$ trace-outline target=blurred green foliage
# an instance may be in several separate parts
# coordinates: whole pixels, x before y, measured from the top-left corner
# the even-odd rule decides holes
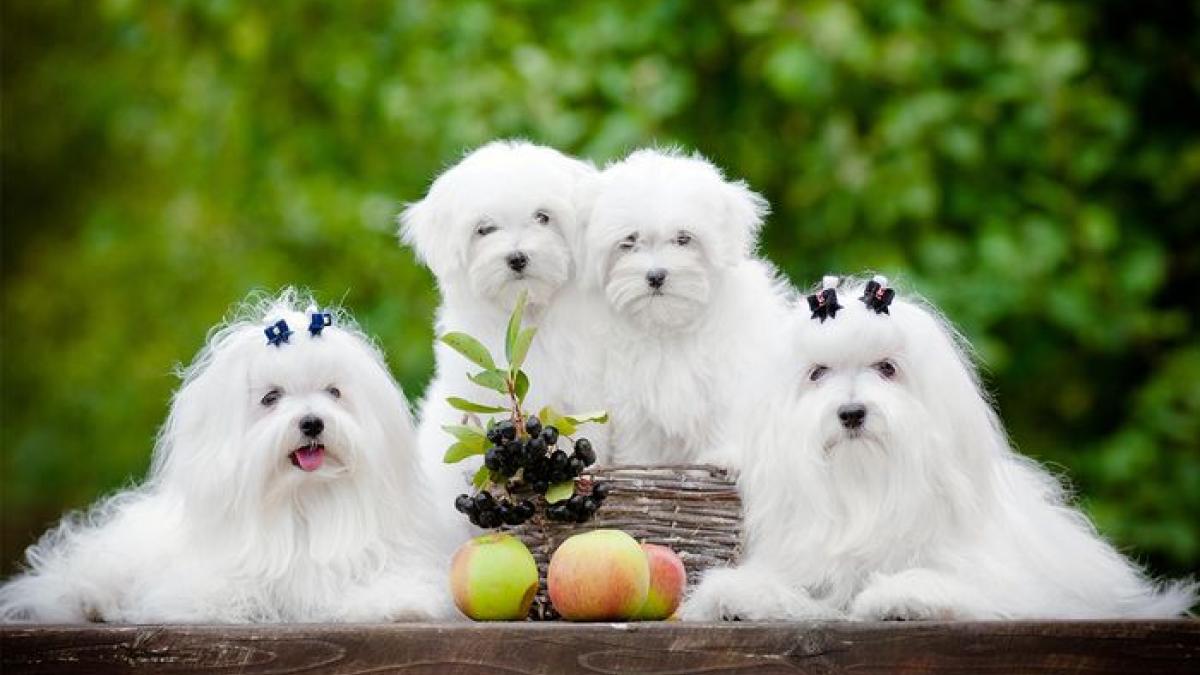
[[[302,2],[13,0],[2,3],[3,557],[6,564],[65,507],[78,507],[142,474],[173,385],[171,367],[190,359],[227,307],[252,289],[298,284],[345,303],[386,347],[394,371],[414,400],[431,373],[432,280],[394,240],[392,216],[465,149],[497,137],[521,135],[602,161],[653,141],[697,148],[768,196],[774,207],[763,249],[797,284],[807,285],[827,271],[880,270],[902,278],[941,305],[977,345],[1015,443],[1026,453],[1064,469],[1102,530],[1159,572],[1186,573],[1200,568],[1200,354],[1196,291],[1200,284],[1200,6],[1191,1],[1111,2],[952,0],[681,2]]]

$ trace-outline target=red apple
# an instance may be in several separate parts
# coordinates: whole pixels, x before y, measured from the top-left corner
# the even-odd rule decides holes
[[[633,616],[645,603],[650,581],[649,566],[646,555],[639,544],[629,534],[616,530],[597,530],[570,537],[562,543],[552,556],[547,575],[548,594],[554,607],[564,619],[574,621],[595,621],[624,620]]]
[[[463,544],[455,554],[451,563],[450,584],[456,606],[470,618],[481,621],[498,620],[525,620],[538,587],[538,570],[533,556],[520,540],[510,535],[497,533],[477,537]]]
[[[647,599],[634,618],[638,620],[665,620],[672,616],[681,602],[686,588],[687,578],[682,559],[669,547],[653,544],[641,544],[648,560],[650,577]]]

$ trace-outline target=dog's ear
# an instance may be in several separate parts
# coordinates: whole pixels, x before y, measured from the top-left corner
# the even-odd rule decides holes
[[[943,438],[946,452],[954,454],[953,461],[963,463],[978,476],[1012,450],[1005,429],[981,380],[970,345],[937,310],[917,302],[899,300],[890,307],[892,316],[883,320],[896,320],[907,337],[911,361],[908,367],[914,369],[919,388],[918,394],[936,417],[947,422]]]
[[[422,200],[408,205],[397,218],[399,225],[398,235],[401,242],[413,249],[418,259],[428,267],[438,278],[442,278],[450,273],[457,259],[456,248],[453,236],[449,231],[451,224],[447,222],[448,216],[440,210],[432,192]]]
[[[585,284],[596,287],[603,287],[602,268],[603,264],[602,253],[605,247],[593,239],[596,234],[592,221],[597,199],[607,181],[607,176],[603,172],[593,171],[582,177],[576,184],[573,203],[576,215],[578,233],[572,245],[580,275]]]
[[[768,201],[759,194],[751,190],[744,181],[725,181],[722,197],[725,203],[726,216],[732,227],[731,233],[735,238],[728,250],[737,252],[743,256],[753,256],[757,248],[759,232],[770,210]]]
[[[246,410],[250,395],[246,382],[247,354],[272,349],[263,334],[264,321],[238,321],[214,331],[190,365],[178,370],[183,382],[173,395],[167,420],[159,430],[152,459],[149,482],[166,485],[200,504],[230,501],[228,477],[237,474],[237,467],[233,465],[242,454]]]
[[[595,201],[593,184],[598,173],[591,161],[563,155],[562,167],[567,175],[570,188],[567,198],[567,205],[571,212],[571,226],[564,229],[563,233],[571,250],[572,256],[577,270],[582,270],[585,241],[586,225],[591,208]]]

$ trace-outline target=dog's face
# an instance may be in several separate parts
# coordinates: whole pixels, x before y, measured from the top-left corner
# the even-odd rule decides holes
[[[648,331],[685,329],[703,315],[724,270],[747,258],[766,208],[763,200],[739,183],[727,182],[713,166],[704,160],[644,149],[608,168],[587,187],[586,259],[591,280],[603,289],[606,299],[617,314]]]
[[[859,300],[864,290],[860,285],[838,289],[838,298],[843,309],[825,323],[805,317],[797,319],[794,344],[800,358],[793,372],[795,397],[789,408],[793,417],[792,428],[803,431],[804,445],[841,477],[862,484],[902,483],[901,475],[913,481],[943,472],[943,467],[964,466],[978,459],[980,450],[1003,443],[1003,432],[986,398],[981,394],[975,373],[952,328],[935,313],[917,303],[897,300],[886,313],[876,313]]]
[[[882,453],[895,444],[894,436],[905,433],[901,426],[919,425],[929,417],[915,385],[921,374],[917,373],[903,332],[890,315],[876,315],[842,293],[838,296],[844,308],[834,318],[822,323],[812,320],[799,324],[803,358],[796,377],[799,396],[794,407],[805,412],[816,435],[816,443],[827,456],[848,453],[870,454]]]
[[[253,503],[278,499],[315,486],[373,475],[392,476],[398,464],[409,460],[413,432],[406,403],[377,351],[356,331],[333,324],[314,336],[309,331],[310,314],[276,305],[259,319],[237,322],[216,333],[187,376],[176,397],[155,458],[155,473],[207,489],[205,500],[222,491],[229,499]],[[285,343],[270,345],[263,330],[283,319],[292,332]]]
[[[496,142],[480,148],[437,178],[425,199],[408,207],[401,216],[401,236],[429,266],[443,287],[466,290],[473,296],[507,311],[522,291],[527,291],[531,302],[544,305],[574,274],[573,252],[579,232],[574,204],[577,182],[594,171],[590,166],[551,149],[526,143]]]
[[[363,393],[355,380],[357,367],[355,354],[330,329],[328,333],[315,338],[298,330],[286,344],[251,351],[245,364],[248,392],[242,403],[246,410],[247,428],[245,433],[248,447],[263,448],[276,468],[283,468],[282,474],[300,480],[309,480],[308,474],[314,478],[334,479],[348,472],[357,461],[357,449],[362,447],[363,430],[351,410]]]
[[[708,303],[714,280],[719,271],[704,250],[713,244],[694,232],[688,226],[707,234],[704,228],[694,228],[695,219],[684,218],[646,219],[627,218],[622,229],[625,234],[610,245],[602,274],[602,281],[606,299],[615,311],[648,329],[659,327],[671,329],[685,326],[701,314]]]

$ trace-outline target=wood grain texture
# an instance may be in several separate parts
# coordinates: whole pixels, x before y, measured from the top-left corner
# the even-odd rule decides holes
[[[204,673],[284,674],[291,673],[383,674],[556,674],[573,673],[669,675],[683,673],[1025,673],[1134,673],[1138,675],[1200,672],[1200,622],[1182,620],[1145,622],[1064,622],[693,624],[664,623],[622,624],[507,623],[503,624],[176,626],[0,626],[0,669],[5,675],[23,673]]]

